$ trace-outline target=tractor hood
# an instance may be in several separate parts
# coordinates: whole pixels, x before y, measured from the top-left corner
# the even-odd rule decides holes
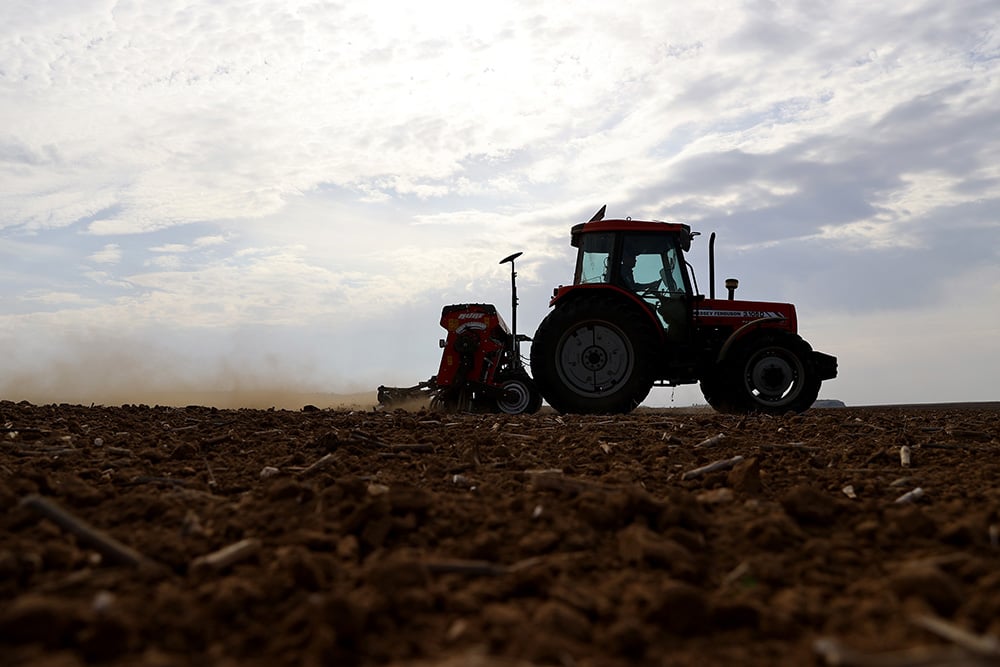
[[[718,299],[699,299],[693,310],[693,317],[703,325],[712,325],[725,326],[737,329],[742,326],[757,321],[782,322],[781,327],[793,333],[797,332],[797,321],[795,305],[787,303]]]

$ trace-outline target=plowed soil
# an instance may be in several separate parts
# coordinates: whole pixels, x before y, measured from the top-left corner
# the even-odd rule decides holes
[[[0,418],[0,661],[5,665],[747,665],[876,664],[926,651],[967,654],[941,628],[1000,636],[1000,409],[996,405],[813,410],[803,415],[737,417],[697,411],[642,411],[618,417],[459,415],[418,412],[232,410],[135,406],[91,407],[1,402]],[[697,469],[721,460],[731,467],[709,473]]]

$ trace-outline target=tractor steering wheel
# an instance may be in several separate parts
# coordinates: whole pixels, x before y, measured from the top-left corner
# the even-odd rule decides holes
[[[651,283],[645,283],[637,286],[637,293],[641,296],[650,296],[657,297],[661,291],[656,288],[660,283],[660,281],[656,281]]]

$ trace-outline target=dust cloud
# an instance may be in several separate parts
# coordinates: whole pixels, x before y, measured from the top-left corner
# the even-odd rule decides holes
[[[201,349],[194,353],[128,340],[71,339],[60,338],[58,347],[22,349],[0,361],[0,400],[25,401],[36,404],[122,405],[135,404],[170,406],[201,405],[227,409],[246,408],[300,409],[308,404],[318,407],[368,410],[377,405],[376,389],[358,390],[349,386],[346,390],[330,391],[342,387],[315,378],[315,365],[264,351],[257,355],[241,350],[211,352]]]

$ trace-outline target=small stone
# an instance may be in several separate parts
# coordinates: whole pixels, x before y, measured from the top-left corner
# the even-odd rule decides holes
[[[703,505],[718,505],[728,503],[734,501],[734,494],[732,489],[724,487],[713,489],[697,494],[696,501]]]
[[[115,603],[116,599],[114,594],[106,590],[100,590],[94,597],[91,603],[91,607],[94,612],[100,614],[106,613],[111,610]]]
[[[455,641],[462,637],[468,628],[468,623],[463,619],[456,619],[449,627],[446,632],[445,639],[450,643]]]

